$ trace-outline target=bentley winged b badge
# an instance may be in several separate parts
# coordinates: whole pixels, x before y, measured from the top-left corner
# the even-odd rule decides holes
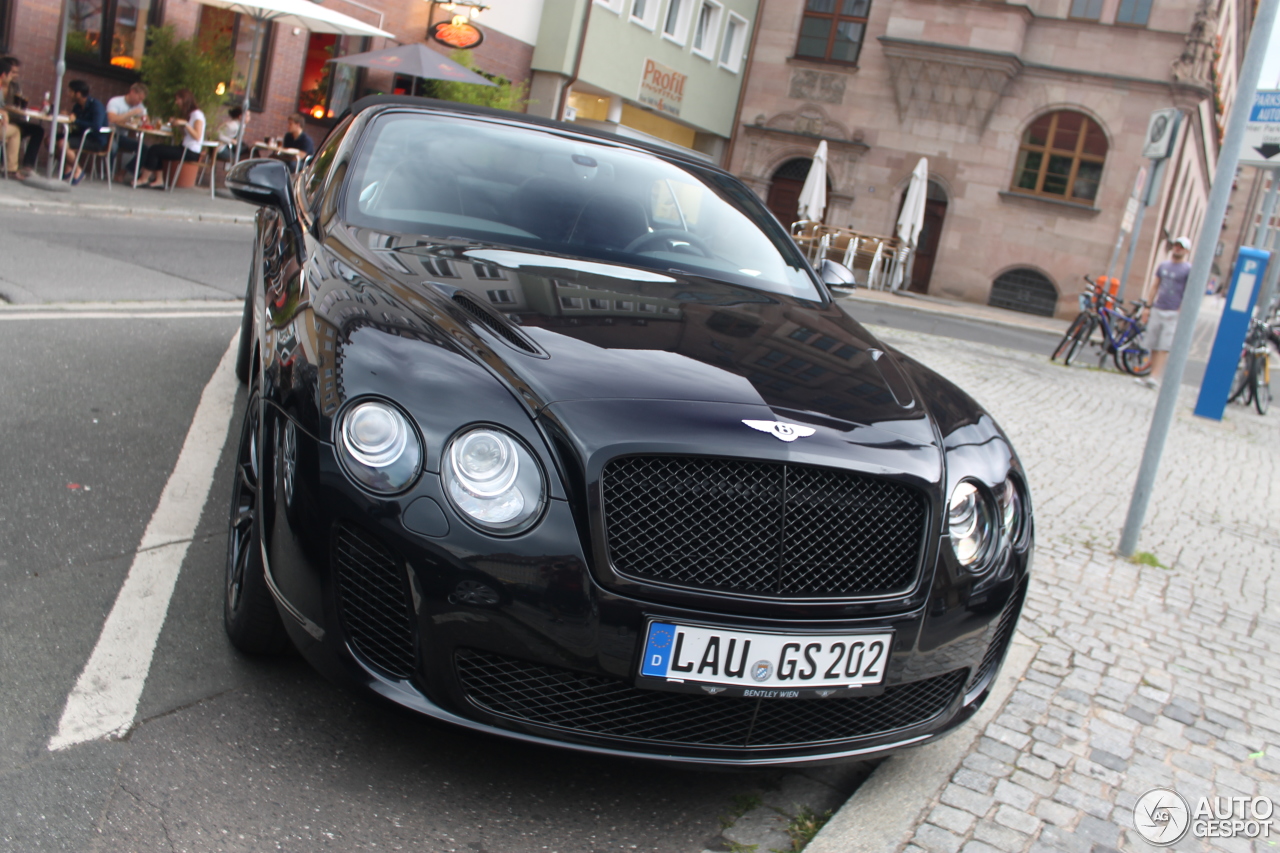
[[[791,442],[800,437],[808,437],[817,431],[810,427],[782,422],[744,419],[743,423],[752,428],[763,432],[770,433],[775,437],[785,442]]]

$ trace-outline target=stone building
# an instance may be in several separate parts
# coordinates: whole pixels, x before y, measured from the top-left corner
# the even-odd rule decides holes
[[[892,235],[911,173],[922,156],[929,160],[930,178],[924,228],[910,286],[916,291],[1045,314],[1073,315],[1083,275],[1105,273],[1136,180],[1148,162],[1141,154],[1152,111],[1177,107],[1182,116],[1172,155],[1165,163],[1155,203],[1146,210],[1127,287],[1136,296],[1173,236],[1196,236],[1202,220],[1226,111],[1231,106],[1251,20],[1251,4],[1235,0],[1034,0],[1025,3],[949,0],[763,0],[738,127],[729,154],[729,168],[753,186],[784,223],[796,219],[796,198],[819,140],[829,142],[827,223],[873,234]]]

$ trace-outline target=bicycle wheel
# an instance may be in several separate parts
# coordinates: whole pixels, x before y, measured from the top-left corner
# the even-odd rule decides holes
[[[1076,333],[1071,342],[1064,357],[1064,365],[1070,365],[1081,349],[1090,339],[1097,324],[1097,320],[1092,317],[1087,317],[1086,322]]]
[[[1255,357],[1255,367],[1253,371],[1253,401],[1257,412],[1261,415],[1265,415],[1271,401],[1271,390],[1269,382],[1269,361],[1266,353]]]
[[[1150,351],[1134,343],[1132,343],[1119,351],[1119,365],[1122,370],[1131,375],[1140,377],[1149,375],[1152,367]]]
[[[1251,402],[1252,396],[1251,369],[1251,355],[1247,352],[1242,355],[1233,378],[1228,402],[1239,402],[1246,406]]]
[[[1050,357],[1052,362],[1065,355],[1079,330],[1090,321],[1090,316],[1086,313],[1082,311],[1073,321]]]

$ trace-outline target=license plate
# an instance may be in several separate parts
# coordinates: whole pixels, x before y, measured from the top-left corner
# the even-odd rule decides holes
[[[714,687],[734,688],[731,694],[753,696],[792,696],[802,689],[807,696],[816,688],[824,696],[837,689],[864,688],[882,684],[893,637],[893,633],[785,634],[728,630],[715,627],[653,621],[649,625],[639,674],[642,679],[660,679],[672,685],[700,686],[707,692],[720,692]]]

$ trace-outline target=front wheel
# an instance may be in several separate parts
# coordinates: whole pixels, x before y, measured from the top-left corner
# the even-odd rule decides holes
[[[1269,382],[1269,364],[1267,354],[1257,357],[1253,374],[1253,401],[1257,412],[1261,415],[1265,415],[1271,401],[1271,390]]]
[[[1086,321],[1081,328],[1078,329],[1072,339],[1064,358],[1064,364],[1069,365],[1092,335],[1097,322],[1090,317],[1086,317]]]
[[[1138,377],[1150,375],[1152,366],[1150,350],[1134,345],[1130,345],[1119,352],[1120,368],[1127,373]]]
[[[261,397],[255,386],[249,395],[238,448],[229,517],[224,602],[224,626],[231,643],[242,652],[255,655],[276,654],[286,650],[290,642],[266,581],[261,547],[260,516],[262,508]]]
[[[1070,346],[1080,329],[1088,323],[1090,317],[1085,313],[1080,313],[1073,321],[1050,357],[1051,361],[1055,361],[1059,358],[1064,356],[1068,351]]]

